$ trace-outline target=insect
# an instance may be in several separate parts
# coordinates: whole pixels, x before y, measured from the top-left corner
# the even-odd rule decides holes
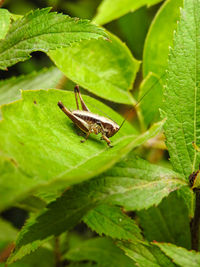
[[[120,126],[115,122],[112,120],[102,116],[100,116],[89,111],[89,110],[83,100],[78,85],[76,85],[74,89],[77,110],[71,111],[65,107],[61,101],[58,102],[58,105],[60,108],[74,123],[76,125],[84,132],[86,133],[86,135],[85,140],[81,140],[82,143],[86,141],[91,133],[97,134],[101,133],[102,134],[101,139],[106,141],[108,146],[111,147],[111,142],[109,138],[116,134],[120,129],[126,120],[128,118],[125,118]],[[165,75],[165,73],[164,73],[157,82],[148,89],[140,99],[137,103],[134,108],[135,108],[148,93]],[[83,110],[79,110],[78,97],[79,97],[81,103],[82,109]]]
[[[107,118],[90,112],[90,111],[84,102],[81,95],[78,85],[76,85],[74,89],[77,110],[71,111],[65,107],[61,101],[58,102],[58,105],[63,112],[84,132],[86,133],[86,135],[85,140],[81,140],[82,143],[86,141],[91,133],[97,134],[101,133],[102,134],[101,139],[106,141],[108,146],[112,147],[109,138],[116,134],[119,131],[120,127],[117,123]],[[81,103],[82,109],[81,111],[79,108],[78,99],[77,95],[78,95]]]

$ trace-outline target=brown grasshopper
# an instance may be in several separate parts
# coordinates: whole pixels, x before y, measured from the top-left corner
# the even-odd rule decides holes
[[[76,125],[84,132],[86,133],[86,135],[85,140],[81,140],[82,143],[86,141],[91,133],[97,134],[101,133],[102,135],[101,139],[105,140],[107,142],[108,146],[113,147],[109,144],[112,142],[108,139],[118,132],[122,125],[120,126],[116,123],[110,119],[107,118],[90,112],[83,100],[78,85],[76,85],[74,89],[76,102],[77,110],[71,111],[64,106],[60,100],[58,103],[58,105],[60,108],[74,123]],[[77,93],[81,102],[82,110],[79,110],[79,106],[78,102]]]
[[[76,102],[77,110],[72,111],[72,112],[63,105],[61,101],[58,102],[58,105],[60,108],[74,123],[76,125],[84,132],[86,133],[86,135],[85,140],[81,140],[82,143],[86,141],[91,133],[97,134],[101,133],[102,135],[101,139],[105,140],[107,142],[108,146],[113,147],[109,144],[112,142],[108,139],[116,134],[120,129],[126,120],[128,118],[125,118],[120,126],[115,122],[112,120],[107,118],[90,112],[83,100],[78,85],[76,85],[74,89]],[[156,84],[165,76],[165,73],[164,73],[157,82],[148,89],[140,99],[134,107],[135,108],[148,93],[153,87]],[[79,110],[79,106],[78,102],[77,93],[81,102],[82,110]]]

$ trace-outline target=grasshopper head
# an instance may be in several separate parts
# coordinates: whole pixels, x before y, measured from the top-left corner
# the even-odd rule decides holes
[[[120,127],[116,124],[114,125],[114,124],[110,126],[112,127],[109,127],[107,131],[106,136],[109,138],[116,134],[118,131]]]

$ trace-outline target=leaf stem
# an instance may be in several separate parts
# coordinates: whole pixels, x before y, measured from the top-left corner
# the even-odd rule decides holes
[[[191,237],[192,249],[198,251],[199,249],[199,240],[200,218],[200,190],[196,190],[195,192],[196,198],[195,212],[194,217],[192,220],[191,225]]]
[[[60,248],[59,241],[59,237],[55,237],[55,246],[54,250],[55,258],[55,265],[56,267],[60,267],[61,265],[61,259]]]

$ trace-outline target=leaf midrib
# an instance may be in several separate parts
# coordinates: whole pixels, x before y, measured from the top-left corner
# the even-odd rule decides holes
[[[198,60],[197,55],[197,40],[198,42],[197,33],[197,23],[196,18],[195,5],[194,0],[193,1],[193,10],[194,14],[195,28],[195,80],[194,97],[195,98],[194,105],[194,143],[196,144],[197,137],[196,136],[197,129],[196,128],[197,122],[197,118],[196,114],[197,110],[197,65],[198,67],[197,60]],[[194,157],[192,167],[192,172],[194,172],[195,171],[196,161],[197,152],[195,148],[194,151]]]

